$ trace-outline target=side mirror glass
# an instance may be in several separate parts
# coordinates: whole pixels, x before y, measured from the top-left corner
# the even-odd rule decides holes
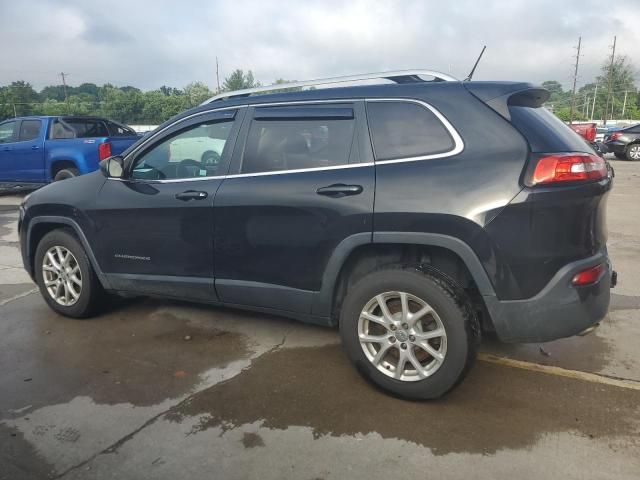
[[[113,156],[103,160],[100,164],[100,168],[103,173],[106,177],[115,178],[122,178],[124,171],[124,161],[123,157],[119,156]]]

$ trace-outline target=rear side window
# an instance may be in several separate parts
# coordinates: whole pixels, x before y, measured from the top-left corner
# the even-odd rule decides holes
[[[21,124],[19,136],[19,141],[26,141],[35,139],[40,135],[41,121],[39,120],[22,120]]]
[[[72,128],[75,133],[75,137],[78,138],[106,137],[110,135],[105,125],[101,120],[94,119],[74,118],[64,118],[63,122]]]
[[[15,121],[9,121],[4,123],[0,124],[0,143],[4,143],[13,142],[14,132],[17,122]]]
[[[593,153],[590,145],[578,134],[572,130],[551,112],[543,107],[508,106],[513,126],[523,134],[529,143],[532,151],[541,153],[546,152],[580,152]]]
[[[240,173],[255,173],[330,167],[348,164],[354,138],[355,124],[352,108],[307,107],[291,107],[272,109],[257,109],[248,134]]]
[[[434,113],[425,107],[416,103],[389,101],[369,101],[367,105],[367,113],[375,152],[376,160],[389,160],[406,158],[421,157],[449,152],[453,150],[455,146],[454,140],[447,129]]]
[[[111,121],[106,121],[109,131],[110,136],[114,137],[123,136],[136,136],[136,132],[129,128]]]
[[[626,132],[636,134],[640,133],[640,125],[636,125],[636,126],[631,127],[626,130]]]

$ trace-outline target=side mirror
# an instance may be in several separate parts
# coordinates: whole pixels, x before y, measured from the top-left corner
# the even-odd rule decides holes
[[[100,162],[100,169],[105,176],[109,178],[121,178],[124,172],[124,161],[123,157],[119,156],[112,156]]]

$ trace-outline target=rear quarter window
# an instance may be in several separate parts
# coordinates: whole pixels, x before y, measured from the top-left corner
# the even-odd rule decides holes
[[[512,125],[524,135],[534,153],[569,152],[582,152],[593,153],[592,148],[581,136],[572,130],[550,111],[543,107],[528,107],[511,105],[509,109]]]
[[[397,159],[421,157],[449,152],[455,148],[455,143],[449,131],[433,112],[420,104],[396,101],[368,101],[367,106],[367,113],[376,159],[380,161]]]

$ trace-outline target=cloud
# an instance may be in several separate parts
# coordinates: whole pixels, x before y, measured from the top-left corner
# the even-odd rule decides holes
[[[574,48],[579,35],[584,39],[579,83],[587,83],[597,74],[608,53],[613,34],[618,36],[618,53],[627,54],[632,62],[640,65],[640,52],[634,47],[640,43],[640,15],[634,0],[617,0],[615,9],[603,8],[601,0],[463,1],[448,2],[411,0],[293,1],[238,0],[234,1],[139,1],[111,0],[109,4],[81,1],[33,0],[29,2],[1,2],[0,7],[0,43],[12,46],[3,50],[3,67],[0,71],[0,84],[23,78],[39,87],[58,82],[57,72],[71,72],[70,83],[89,82],[134,85],[148,90],[163,85],[182,86],[197,79],[215,85],[215,59],[217,55],[223,77],[236,68],[252,69],[260,82],[270,83],[277,78],[305,79],[392,69],[431,68],[465,77],[484,43],[489,47],[476,73],[478,79],[523,80],[538,82],[554,78],[568,87],[572,72]]]

